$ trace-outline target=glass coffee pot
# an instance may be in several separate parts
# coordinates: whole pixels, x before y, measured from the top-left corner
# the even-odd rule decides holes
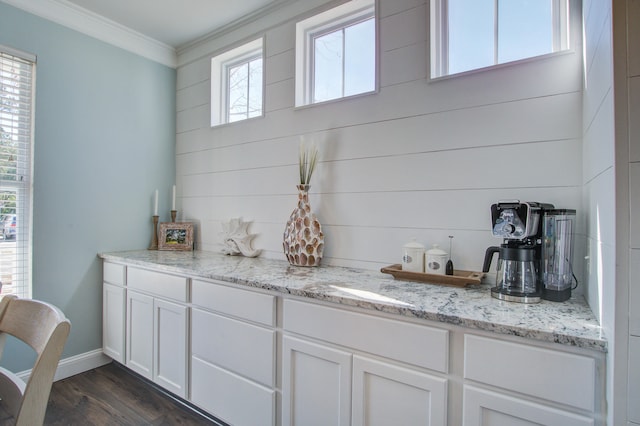
[[[486,252],[483,270],[488,272],[493,255],[497,252],[499,255],[497,263],[496,278],[496,286],[491,289],[493,297],[503,300],[520,302],[525,303],[534,303],[540,301],[540,293],[537,281],[538,275],[535,258],[537,253],[533,247],[511,247],[507,244],[504,244],[499,247],[489,247]]]

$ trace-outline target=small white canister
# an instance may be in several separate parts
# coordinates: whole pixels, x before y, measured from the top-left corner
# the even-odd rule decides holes
[[[426,251],[425,258],[425,273],[445,275],[445,269],[448,258],[448,253],[439,248],[438,244],[434,244],[432,248]]]
[[[403,246],[402,267],[403,271],[415,272],[424,273],[424,262],[425,246],[417,242],[414,237],[411,242],[408,243]]]

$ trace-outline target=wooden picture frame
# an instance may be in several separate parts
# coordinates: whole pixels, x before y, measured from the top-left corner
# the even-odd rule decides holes
[[[194,224],[189,222],[164,222],[159,224],[158,239],[158,250],[178,250],[189,251],[193,250]]]

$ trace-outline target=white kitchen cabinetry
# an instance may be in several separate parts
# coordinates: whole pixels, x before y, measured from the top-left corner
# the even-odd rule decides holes
[[[629,340],[629,359],[632,360],[632,365],[630,365],[628,385],[628,393],[629,401],[640,401],[640,365],[637,364],[640,359],[640,337],[631,336]],[[640,404],[635,403],[633,404],[629,404],[628,410],[630,422],[640,423]]]
[[[187,373],[188,329],[187,282],[185,278],[129,267],[127,271],[127,287],[126,366],[145,377],[155,382],[180,397],[187,398]]]
[[[464,369],[463,426],[542,425],[584,426],[595,424],[599,409],[596,390],[599,378],[597,364],[594,358],[576,354],[467,334],[464,340]]]
[[[381,426],[400,424],[407,426],[412,425],[446,425],[446,407],[447,379],[437,377],[415,370],[360,356],[353,356],[353,394],[352,425]]]
[[[283,336],[283,425],[299,425],[322,426],[326,425],[345,426],[350,425],[351,409],[352,355],[347,352],[333,348],[290,337]]]
[[[275,296],[242,290],[211,282],[192,280],[192,296],[193,304],[191,322],[192,331],[191,354],[191,402],[234,426],[251,425],[274,425],[276,414],[275,368],[276,364],[275,339]]]
[[[153,379],[153,334],[154,330],[153,321],[153,297],[133,291],[127,291],[127,317],[126,340],[126,356],[125,365],[144,377],[151,380]]]
[[[463,425],[468,426],[537,426],[541,425],[582,426],[594,425],[594,420],[575,414],[523,399],[514,397],[504,394],[477,388],[470,385],[464,385],[464,416]]]
[[[424,368],[445,374],[448,369],[448,331],[389,319],[285,299],[283,303],[283,328],[286,334],[283,338],[283,425],[382,425],[391,424],[414,425],[446,425],[447,401],[447,379],[425,372]]]
[[[528,425],[604,426],[606,407],[604,387],[605,352],[504,335],[448,323],[407,318],[275,292],[263,291],[211,280],[183,277],[130,265],[124,263],[104,262],[103,351],[108,355],[221,420],[234,425],[334,425],[373,426],[386,425],[519,426]],[[639,392],[633,376],[630,381],[629,393]],[[640,342],[630,348],[631,353],[640,353]]]
[[[113,359],[121,363],[125,363],[125,291],[124,287],[125,271],[124,265],[105,262],[103,266],[103,320],[102,324],[103,338],[103,352]]]

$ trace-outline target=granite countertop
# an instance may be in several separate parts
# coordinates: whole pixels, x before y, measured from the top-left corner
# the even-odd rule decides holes
[[[582,298],[574,298],[562,303],[543,301],[537,304],[524,304],[501,301],[491,297],[488,285],[475,285],[462,288],[418,283],[396,280],[390,275],[368,270],[328,266],[310,268],[289,266],[288,262],[263,258],[249,258],[202,251],[183,252],[138,250],[99,254],[105,260],[153,268],[160,271],[208,279],[214,279],[261,289],[409,317],[441,322],[465,327],[606,352],[607,343],[602,330],[590,308]]]

